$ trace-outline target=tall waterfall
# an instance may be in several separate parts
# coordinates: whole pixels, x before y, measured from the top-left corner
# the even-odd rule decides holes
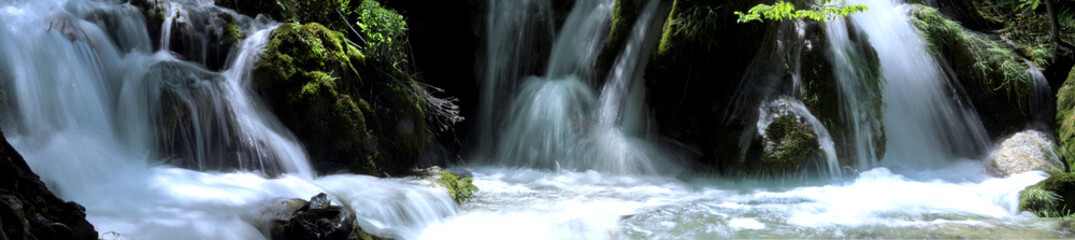
[[[931,169],[947,164],[953,158],[969,158],[982,156],[990,145],[988,136],[976,114],[970,107],[961,105],[955,101],[954,89],[939,63],[928,52],[924,41],[916,31],[909,19],[907,6],[899,0],[851,0],[846,4],[862,4],[869,8],[869,14],[854,14],[849,18],[852,23],[863,31],[876,51],[881,63],[882,74],[887,83],[883,91],[886,107],[883,118],[887,137],[887,153],[882,163],[896,168]],[[848,42],[846,34],[831,34],[834,43]],[[867,136],[863,136],[858,141],[865,141]],[[839,77],[853,79],[852,75]]]

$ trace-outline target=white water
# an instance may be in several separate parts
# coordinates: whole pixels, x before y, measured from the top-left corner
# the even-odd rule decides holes
[[[881,164],[900,169],[933,169],[948,164],[953,158],[970,157],[982,157],[990,145],[987,134],[974,111],[955,102],[952,87],[948,84],[949,80],[939,65],[926,49],[924,40],[917,33],[909,18],[906,5],[899,0],[852,0],[846,4],[863,4],[869,8],[869,14],[855,14],[849,18],[852,23],[862,29],[880,58],[882,73],[887,82],[883,91],[886,108],[883,116],[887,139],[887,152]]]
[[[3,130],[32,167],[61,197],[87,206],[88,218],[106,239],[265,239],[268,224],[281,200],[308,197],[327,191],[337,203],[355,210],[361,228],[381,236],[405,239],[510,239],[801,238],[907,238],[948,237],[1056,238],[1073,237],[1056,221],[1039,219],[1015,210],[1017,191],[1044,178],[1037,171],[1004,178],[989,178],[978,162],[951,161],[931,169],[901,175],[883,168],[866,171],[851,179],[784,182],[760,182],[700,177],[670,178],[657,174],[623,175],[642,168],[586,170],[536,170],[525,168],[470,168],[480,190],[473,201],[458,208],[442,189],[430,187],[429,181],[414,179],[383,179],[354,175],[313,176],[307,168],[303,150],[248,90],[250,64],[274,24],[264,24],[234,50],[230,68],[218,74],[224,80],[198,79],[196,86],[214,89],[220,99],[207,106],[186,102],[193,112],[233,116],[235,123],[227,123],[242,143],[252,145],[259,157],[236,157],[280,168],[238,164],[239,172],[194,171],[161,164],[174,156],[163,156],[157,146],[160,89],[165,83],[146,72],[159,63],[175,63],[195,69],[190,72],[209,72],[189,63],[181,63],[167,52],[149,53],[151,44],[136,10],[126,5],[74,0],[14,1],[0,3],[0,75],[13,78],[4,85]],[[548,110],[539,126],[576,126],[557,133],[583,134],[593,127],[622,133],[603,140],[572,136],[581,147],[591,140],[606,143],[639,139],[642,143],[617,145],[596,157],[607,157],[620,150],[640,151],[653,142],[645,139],[645,113],[630,108],[644,109],[641,100],[637,69],[634,74],[613,75],[599,99],[585,82],[571,77],[535,80],[531,102],[539,117]],[[616,64],[617,74],[644,64],[644,54],[635,54],[631,43]],[[105,11],[104,16],[125,19],[126,27],[107,28],[86,15]],[[213,146],[207,136],[185,140],[199,146]],[[588,115],[560,114],[588,106]],[[203,160],[226,161],[206,154]]]
[[[381,235],[408,239],[426,224],[453,214],[457,209],[445,190],[423,179],[382,179],[350,175],[338,175],[316,178],[307,163],[304,150],[249,89],[252,64],[275,24],[243,18],[252,28],[246,39],[235,47],[226,71],[213,73],[177,59],[168,52],[149,52],[152,45],[138,9],[126,4],[94,1],[59,0],[51,1],[10,1],[0,4],[0,68],[11,81],[4,84],[3,128],[8,138],[36,173],[61,197],[87,206],[87,218],[106,239],[266,239],[275,206],[286,198],[308,199],[320,192],[330,192],[335,201],[357,211],[359,226]],[[161,129],[161,92],[167,88],[180,93],[180,108],[188,108],[194,119],[205,119],[201,124],[193,120],[191,137],[171,139],[200,149],[188,154],[201,166],[227,165],[222,170],[242,169],[238,172],[199,172],[160,164],[176,161],[156,145],[165,129]],[[233,156],[202,154],[203,148],[216,147],[226,143]],[[178,72],[164,71],[174,67]]]
[[[528,77],[510,106],[504,127],[496,144],[495,161],[509,166],[548,169],[581,170],[595,170],[620,174],[635,174],[648,175],[677,171],[668,160],[669,155],[652,142],[653,134],[648,122],[648,115],[644,101],[644,88],[640,77],[648,55],[656,41],[650,31],[659,28],[659,1],[648,1],[631,31],[625,49],[617,58],[599,95],[588,85],[592,80],[594,64],[603,47],[605,31],[608,27],[613,1],[577,1],[554,43],[545,77]],[[506,34],[492,29],[490,35]]]
[[[626,176],[589,171],[581,172],[570,171],[552,172],[537,170],[493,168],[470,169],[475,175],[475,183],[481,190],[473,203],[466,205],[460,214],[423,230],[422,239],[455,239],[461,236],[473,239],[662,239],[777,238],[949,238],[960,237],[983,238],[1048,238],[1071,237],[1059,230],[1059,223],[1016,211],[1018,191],[1044,178],[1041,172],[1026,173],[1002,179],[987,177],[984,173],[966,174],[966,169],[978,167],[978,163],[966,162],[942,169],[924,172],[916,176],[899,175],[883,168],[862,172],[857,178],[834,181],[758,182],[726,179],[696,178],[685,181],[671,178]]]

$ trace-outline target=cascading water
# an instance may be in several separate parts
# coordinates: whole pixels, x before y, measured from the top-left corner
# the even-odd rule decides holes
[[[1064,223],[1021,214],[1016,207],[1019,190],[1044,178],[1038,171],[998,179],[970,169],[981,169],[980,163],[949,160],[979,149],[980,126],[970,113],[945,98],[944,78],[922,47],[899,4],[870,1],[871,12],[853,17],[879,54],[888,84],[883,96],[889,104],[884,119],[889,134],[905,130],[903,135],[889,135],[889,154],[882,163],[902,167],[921,163],[912,157],[928,156],[921,161],[949,161],[944,164],[923,164],[928,169],[901,175],[886,168],[864,169],[852,179],[806,179],[792,182],[670,177],[664,151],[652,140],[640,77],[653,44],[654,26],[661,26],[663,7],[659,0],[647,1],[622,53],[597,94],[590,66],[601,49],[612,1],[580,2],[557,37],[544,77],[524,78],[540,65],[526,65],[532,50],[519,43],[533,40],[532,32],[553,32],[548,22],[549,1],[491,0],[490,16],[518,21],[491,24],[489,73],[484,91],[490,110],[481,116],[499,130],[482,133],[505,138],[488,146],[501,158],[490,168],[468,168],[480,190],[472,201],[459,208],[445,192],[418,178],[386,179],[355,175],[314,176],[307,165],[305,151],[249,89],[251,66],[272,32],[273,21],[240,16],[204,1],[160,1],[191,19],[208,19],[198,14],[223,12],[236,18],[247,38],[232,47],[222,71],[207,70],[210,60],[193,57],[200,50],[177,55],[168,51],[177,43],[159,42],[166,51],[152,52],[154,47],[140,13],[132,5],[110,1],[52,0],[0,2],[0,77],[12,80],[4,85],[1,127],[29,164],[60,197],[86,205],[88,218],[107,239],[266,239],[277,206],[290,198],[307,198],[324,191],[336,202],[357,212],[357,224],[374,235],[402,239],[483,239],[828,238],[910,238],[945,237],[1060,238],[1072,236],[1060,230]],[[801,116],[810,116],[799,101],[781,103]],[[829,29],[836,53],[848,40]],[[840,77],[841,92],[853,92],[853,78]],[[816,119],[804,119],[814,128],[822,126]],[[835,71],[854,72],[854,63]],[[872,14],[884,15],[887,19],[869,19]],[[183,29],[162,30],[169,36]],[[834,65],[846,64],[835,54]],[[874,29],[892,29],[893,35]],[[860,122],[865,129],[875,122]]]
[[[610,17],[613,1],[577,1],[553,45],[545,77],[528,77],[512,104],[497,145],[496,160],[514,166],[554,169],[593,170],[623,174],[654,174],[668,168],[653,161],[667,159],[662,150],[648,141],[645,109],[640,81],[635,81],[655,41],[653,35],[647,33],[661,24],[653,24],[658,17],[659,1],[649,1],[644,7],[623,53],[618,58],[598,98],[589,84],[594,74],[590,71],[603,47],[605,31]],[[491,31],[491,35],[503,34]]]
[[[887,107],[883,116],[887,139],[887,153],[881,164],[897,168],[932,169],[951,163],[950,159],[982,157],[991,144],[982,124],[973,110],[955,102],[948,78],[940,66],[927,50],[924,40],[918,34],[910,21],[906,6],[897,0],[865,1],[847,1],[848,4],[861,4],[870,8],[870,14],[855,14],[848,19],[864,33],[880,58],[882,75],[887,82],[883,91],[884,101]],[[834,41],[849,42],[846,38]],[[842,37],[834,34],[831,38]]]
[[[852,42],[850,34],[859,34],[861,31],[851,31],[845,21],[833,21],[824,26],[829,39],[829,47],[832,52],[832,60],[836,79],[838,83],[838,93],[840,97],[841,116],[848,124],[846,133],[835,133],[845,135],[851,153],[849,157],[855,159],[854,164],[857,169],[871,169],[878,166],[880,160],[876,153],[882,143],[877,142],[878,135],[882,134],[882,117],[871,114],[874,106],[864,103],[869,100],[882,98],[869,89],[874,73],[866,72],[871,71],[865,59],[868,53],[863,52],[864,43]]]
[[[0,4],[0,70],[12,81],[4,85],[3,127],[10,142],[20,151],[34,171],[60,196],[87,206],[87,218],[105,238],[132,239],[266,239],[274,216],[266,213],[281,199],[308,198],[320,192],[329,192],[336,201],[356,211],[356,223],[377,235],[410,239],[424,226],[456,213],[456,207],[445,190],[428,187],[432,182],[416,179],[385,179],[341,174],[316,179],[307,162],[305,150],[250,90],[250,70],[276,23],[232,14],[245,30],[246,39],[233,46],[225,72],[203,70],[204,62],[183,62],[171,54],[165,41],[160,52],[151,53],[153,46],[140,10],[128,4],[108,1],[57,0],[53,1],[11,1]],[[218,9],[208,2],[162,1],[163,5],[178,9],[194,19],[207,12],[235,14],[229,10]],[[171,163],[196,169],[239,172],[226,173],[198,172],[160,164]],[[366,186],[358,190],[350,186]]]

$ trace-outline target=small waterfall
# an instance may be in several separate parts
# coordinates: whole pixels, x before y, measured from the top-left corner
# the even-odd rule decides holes
[[[496,139],[503,121],[497,117],[505,115],[504,104],[510,102],[517,91],[519,80],[539,68],[533,58],[539,54],[540,47],[548,40],[542,36],[551,36],[555,30],[552,21],[551,4],[549,0],[489,0],[486,24],[486,55],[485,78],[481,86],[481,107],[477,126],[481,126],[478,138],[479,157],[492,157],[494,151],[498,148]]]
[[[990,145],[987,134],[974,111],[954,101],[954,88],[940,66],[927,51],[924,41],[918,34],[909,19],[907,8],[900,0],[849,0],[846,4],[862,4],[870,9],[868,13],[851,15],[850,19],[853,24],[863,31],[878,54],[881,63],[882,73],[887,82],[883,95],[887,106],[883,116],[887,138],[887,153],[882,163],[891,167],[918,169],[925,168],[931,169],[946,163],[954,158],[965,157],[973,158],[981,156]],[[836,39],[837,35],[832,35],[833,41],[849,42],[845,39]]]
[[[859,32],[849,31],[847,21],[831,21],[824,26],[829,40],[829,46],[832,52],[831,59],[837,83],[840,103],[841,116],[847,124],[845,133],[835,133],[845,135],[849,156],[854,159],[855,167],[862,170],[871,169],[878,166],[880,160],[876,153],[883,143],[875,142],[882,127],[882,116],[874,116],[867,101],[883,97],[874,95],[869,88],[871,78],[870,67],[864,59],[868,53],[863,52],[864,43],[852,42],[850,34],[855,34]],[[859,38],[865,38],[862,36],[855,36]]]
[[[1032,81],[1033,93],[1030,95],[1028,111],[1030,118],[1028,123],[1030,128],[1039,128],[1044,131],[1050,132],[1050,123],[1056,115],[1056,106],[1054,97],[1050,85],[1041,70],[1032,62],[1027,59],[1026,64],[1029,66],[1027,72],[1031,77]]]
[[[594,170],[623,174],[654,174],[666,166],[658,166],[653,160],[666,158],[659,148],[646,140],[651,134],[648,130],[642,83],[639,79],[648,54],[657,40],[648,32],[660,27],[659,14],[659,1],[649,1],[636,23],[624,52],[617,59],[614,67],[598,98],[589,84],[594,76],[591,70],[598,55],[602,49],[611,12],[613,1],[577,1],[553,47],[544,77],[529,77],[512,103],[495,152],[497,161],[513,166],[551,169]]]

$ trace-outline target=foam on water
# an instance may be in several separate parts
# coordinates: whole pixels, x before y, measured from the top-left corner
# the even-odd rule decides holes
[[[854,179],[811,183],[761,182],[698,178],[685,181],[669,178],[625,177],[595,172],[552,172],[529,170],[490,168],[469,169],[475,174],[475,183],[480,189],[475,202],[466,205],[459,215],[430,226],[421,233],[422,239],[450,239],[465,236],[478,239],[554,239],[755,238],[839,238],[846,237],[907,238],[977,236],[967,230],[998,232],[999,236],[1023,236],[1064,237],[1065,232],[1055,230],[1059,223],[1040,219],[1016,210],[1018,191],[1045,178],[1041,172],[1020,174],[1005,178],[990,178],[983,172],[954,177],[952,173],[980,166],[976,163],[952,164],[944,169],[912,176],[896,174],[883,167],[864,172]]]

